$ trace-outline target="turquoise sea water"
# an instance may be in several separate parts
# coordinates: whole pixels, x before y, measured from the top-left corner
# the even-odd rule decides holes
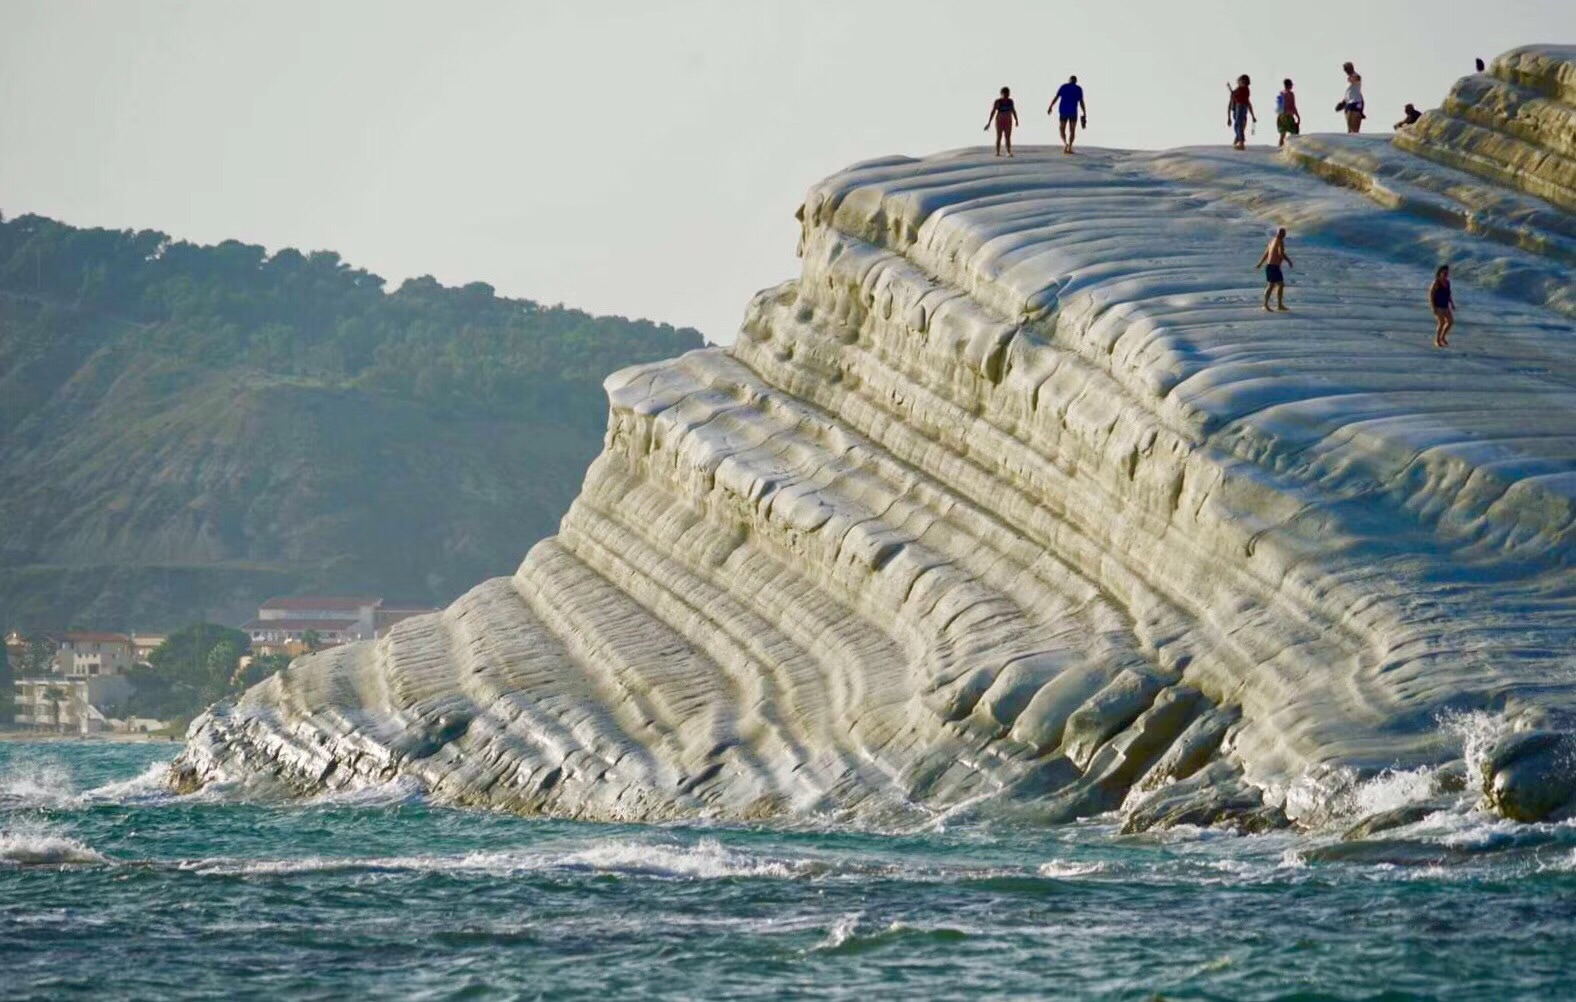
[[[436,999],[813,997],[882,998],[1570,998],[1576,990],[1576,826],[1514,826],[1458,810],[1367,843],[1339,842],[1339,834],[1235,837],[1196,831],[1123,837],[1107,822],[1041,829],[954,819],[896,835],[811,824],[797,829],[714,826],[619,826],[536,820],[432,807],[399,786],[308,804],[246,804],[208,793],[179,799],[162,792],[157,780],[177,746],[82,744],[0,744],[0,996],[6,999],[247,997]]]

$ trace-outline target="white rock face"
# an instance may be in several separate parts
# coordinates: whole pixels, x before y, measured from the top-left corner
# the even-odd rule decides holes
[[[1543,47],[1501,57],[1491,78],[1468,78],[1404,145],[1363,137],[1308,137],[1286,152],[1195,149],[1158,153],[1028,150],[1008,161],[978,150],[862,163],[811,188],[802,208],[802,277],[755,297],[736,345],[612,375],[608,438],[558,536],[535,546],[514,577],[484,582],[441,614],[401,623],[386,640],[316,654],[196,722],[175,776],[178,786],[267,774],[305,793],[410,775],[442,800],[593,818],[763,817],[839,811],[879,822],[971,805],[1056,821],[1124,806],[1135,824],[1316,821],[1361,777],[1429,765],[1483,787],[1486,804],[1516,819],[1570,813],[1576,700],[1576,220],[1554,196],[1570,151],[1574,52]],[[1255,260],[1277,224],[1291,229],[1290,314],[1266,314]],[[1440,261],[1452,262],[1461,319],[1449,350],[1435,349],[1426,289]],[[1511,88],[1523,112],[1566,125],[1534,166],[1504,151],[1540,136],[1504,119]],[[1498,722],[1494,738],[1468,756],[1449,718],[1474,712]],[[1453,166],[1481,156],[1499,166],[1465,173]]]

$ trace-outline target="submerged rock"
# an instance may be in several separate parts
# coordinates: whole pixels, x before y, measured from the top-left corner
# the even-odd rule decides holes
[[[1005,162],[977,150],[861,163],[813,187],[800,210],[802,277],[756,296],[735,344],[611,375],[607,440],[558,536],[536,545],[513,577],[484,582],[440,614],[401,623],[384,639],[318,653],[194,723],[177,783],[267,773],[306,793],[411,775],[442,801],[591,818],[768,817],[824,811],[882,821],[1003,800],[1054,821],[1127,807],[1130,825],[1280,826],[1322,809],[1285,795],[1307,775],[1363,776],[1462,760],[1462,742],[1440,716],[1483,712],[1506,724],[1576,708],[1576,577],[1570,572],[1576,511],[1576,315],[1571,276],[1576,225],[1564,203],[1535,200],[1568,174],[1571,129],[1533,129],[1513,108],[1536,107],[1539,122],[1571,123],[1573,50],[1538,49],[1497,61],[1491,92],[1540,95],[1467,110],[1479,84],[1463,85],[1404,149],[1371,137],[1305,137],[1283,155],[1198,148],[1161,153],[1025,151]],[[1576,771],[1554,744],[1484,759],[1486,802],[1513,818],[1564,810]],[[1276,224],[1291,228],[1291,314],[1265,313],[1254,262]],[[1451,261],[1463,315],[1450,350],[1436,349],[1425,295],[1436,263]],[[1540,147],[1536,182],[1506,184],[1520,160],[1466,173],[1495,144],[1450,116]]]

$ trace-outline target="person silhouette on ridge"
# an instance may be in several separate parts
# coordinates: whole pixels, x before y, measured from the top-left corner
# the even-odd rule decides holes
[[[1047,108],[1047,115],[1053,114],[1060,102],[1059,133],[1063,143],[1063,153],[1070,155],[1074,153],[1073,147],[1077,129],[1080,123],[1080,113],[1082,126],[1087,129],[1087,111],[1083,90],[1077,81],[1077,76],[1072,74],[1067,82],[1060,87]]]
[[[1010,87],[1003,86],[1000,90],[1000,96],[993,104],[987,121],[984,128],[988,130],[994,122],[996,128],[995,155],[1001,157],[1004,140],[1008,157],[1013,157],[1012,142],[1012,129],[1019,122],[1014,103],[1010,95]]]
[[[1231,83],[1227,83],[1229,94],[1227,114],[1227,125],[1235,130],[1233,148],[1237,150],[1245,150],[1247,126],[1250,115],[1256,125],[1256,114],[1253,108],[1250,96],[1250,78],[1246,73],[1238,76],[1235,88]]]
[[[1300,132],[1301,119],[1293,89],[1293,81],[1288,78],[1283,81],[1285,89],[1277,95],[1277,127],[1279,134],[1279,146],[1284,146],[1288,135],[1297,136]]]

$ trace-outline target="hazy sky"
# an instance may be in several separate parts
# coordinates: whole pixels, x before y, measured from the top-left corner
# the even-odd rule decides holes
[[[152,228],[204,243],[233,237],[273,248],[330,249],[392,281],[427,272],[448,283],[485,280],[506,294],[698,326],[713,340],[730,341],[749,295],[796,273],[794,210],[810,182],[860,158],[976,145],[996,88],[1011,84],[1025,122],[1020,141],[1047,142],[1053,133],[1043,108],[1056,84],[1076,72],[1088,91],[1091,144],[1140,147],[1226,142],[1224,80],[1249,72],[1263,119],[1255,141],[1273,143],[1272,95],[1281,76],[1296,78],[1308,131],[1337,129],[1342,60],[1354,59],[1364,74],[1372,126],[1388,127],[1407,100],[1432,108],[1472,61],[1530,41],[1576,41],[1576,0],[1330,0],[1324,3],[1164,0],[943,2],[939,0],[427,2],[0,0],[0,212],[40,212],[77,225]]]

